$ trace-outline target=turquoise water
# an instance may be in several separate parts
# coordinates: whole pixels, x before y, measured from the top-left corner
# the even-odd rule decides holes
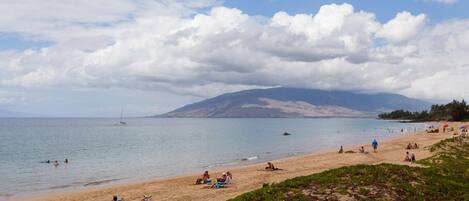
[[[55,119],[0,119],[0,200],[52,191],[92,187],[109,183],[172,176],[184,173],[192,173],[219,166],[261,162],[276,158],[309,153],[320,149],[337,148],[343,144],[369,143],[374,137],[379,140],[400,135],[401,127],[411,132],[415,129],[423,128],[423,124],[404,124],[392,121],[383,121],[372,119],[346,118],[276,119],[187,119],[143,118],[126,119],[128,126],[114,126],[118,119],[57,118]],[[42,161],[59,160],[61,164],[56,167]],[[285,131],[293,134],[290,136],[282,136]],[[65,158],[71,161],[67,164],[62,163]]]

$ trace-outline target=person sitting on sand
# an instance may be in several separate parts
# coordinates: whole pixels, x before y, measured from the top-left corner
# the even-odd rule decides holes
[[[227,171],[226,173],[229,180],[232,180],[233,178],[232,174],[230,173],[232,172]]]
[[[364,147],[362,145],[359,149],[359,153],[365,153]]]
[[[210,186],[210,188],[218,188],[218,186],[230,183],[231,179],[232,181],[232,176],[230,172],[224,172],[221,177],[217,178],[217,181]]]
[[[408,148],[408,150],[413,148],[412,144],[410,143],[409,142],[406,148],[407,150]]]
[[[113,199],[112,201],[124,201],[124,199],[123,198],[119,198],[119,197],[115,195],[114,194]]]
[[[280,169],[276,167],[272,164],[274,163],[268,162],[267,165],[267,167],[265,167],[265,170],[269,170],[274,171],[274,170],[278,170]]]
[[[418,149],[419,147],[417,143],[414,143],[414,149]]]
[[[339,153],[343,153],[344,152],[343,147],[344,146],[340,146],[340,148],[338,152]]]
[[[226,180],[227,176],[226,172],[224,172],[221,177],[218,177],[216,181],[219,182],[224,182]]]
[[[410,152],[406,152],[406,155],[404,161],[407,162],[411,162],[411,157],[409,153]]]
[[[208,171],[205,171],[202,177],[203,178],[199,178],[196,180],[196,184],[204,184],[209,183],[210,179],[210,175],[209,175]]]
[[[410,159],[411,163],[412,162],[416,161],[416,158],[414,153],[412,153]]]

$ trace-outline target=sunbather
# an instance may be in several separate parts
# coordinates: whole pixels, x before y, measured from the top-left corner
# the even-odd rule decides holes
[[[205,171],[202,177],[203,178],[199,178],[196,180],[196,184],[204,184],[209,183],[211,182],[209,173],[207,172],[209,171]]]
[[[229,184],[230,184],[230,183],[232,179],[232,174],[229,172],[227,172],[222,174],[222,177],[218,178],[217,177],[217,182],[216,182],[210,186],[212,187],[210,188],[220,188],[224,187]]]
[[[407,153],[406,151],[406,155],[404,161],[407,162],[411,162],[411,156],[408,151]]]
[[[122,198],[117,197],[119,196],[114,195],[112,201],[124,201],[124,199]]]
[[[365,153],[364,147],[362,145],[359,149],[359,153]]]
[[[265,170],[272,170],[270,171],[278,170],[278,168],[277,168],[272,164],[274,163],[268,162],[267,165],[267,167],[265,167]]]
[[[405,148],[408,149],[412,149],[413,147],[411,143],[408,143],[407,147]]]

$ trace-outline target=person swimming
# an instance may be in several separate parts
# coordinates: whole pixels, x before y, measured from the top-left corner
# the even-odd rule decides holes
[[[55,167],[59,166],[59,163],[56,159],[53,164]]]

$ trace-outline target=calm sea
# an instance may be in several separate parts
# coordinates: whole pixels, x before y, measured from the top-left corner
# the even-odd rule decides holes
[[[116,119],[78,118],[0,119],[0,200],[46,192],[82,188],[88,188],[109,183],[173,176],[184,173],[192,173],[219,166],[262,162],[272,159],[308,153],[322,149],[337,148],[343,144],[369,143],[373,138],[380,140],[401,135],[400,129],[404,128],[408,131],[423,128],[424,124],[403,124],[397,122],[352,118],[270,119],[187,119],[141,118],[126,119],[128,126],[115,126]],[[61,164],[56,167],[43,161],[58,160]],[[68,164],[62,163],[66,157],[70,160]],[[286,130],[292,136],[282,136]]]

